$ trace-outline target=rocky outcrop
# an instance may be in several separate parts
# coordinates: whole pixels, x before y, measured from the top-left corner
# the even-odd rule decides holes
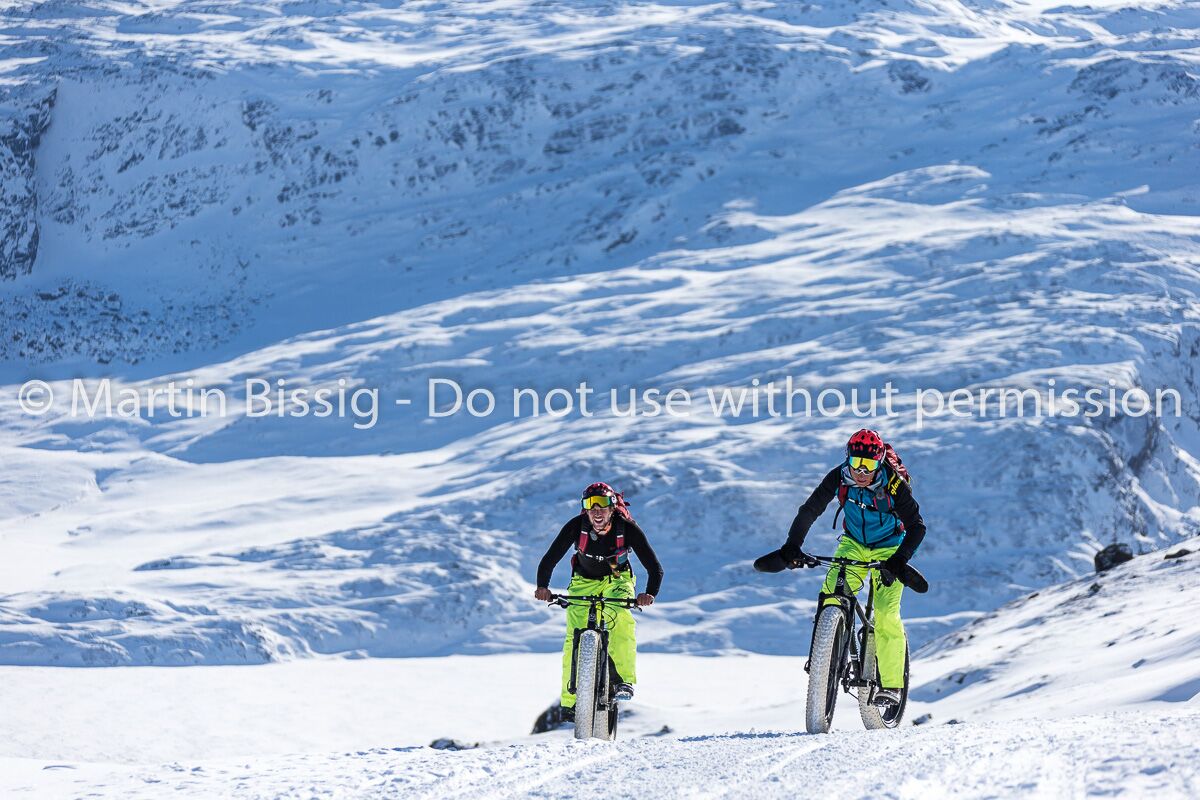
[[[0,117],[0,279],[9,280],[31,272],[38,253],[40,233],[38,223],[38,198],[35,179],[35,157],[40,138],[49,125],[55,103],[56,91],[52,90],[31,99],[22,92],[11,91],[0,101],[5,106],[18,105],[16,113]]]

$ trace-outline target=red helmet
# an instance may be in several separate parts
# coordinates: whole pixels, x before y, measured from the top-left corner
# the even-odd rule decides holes
[[[587,499],[591,497],[606,497],[611,498],[611,505],[619,516],[628,521],[634,521],[628,509],[628,504],[620,493],[616,492],[610,485],[602,482],[597,482],[590,485],[584,490],[581,500],[583,502],[584,510],[588,509]]]
[[[876,431],[868,429],[862,429],[851,436],[847,444],[846,453],[848,457],[860,456],[875,459],[882,459],[885,451],[884,442]]]
[[[601,482],[597,482],[588,486],[583,492],[581,498],[582,499],[594,496],[607,496],[616,499],[618,495],[612,487],[605,483]]]

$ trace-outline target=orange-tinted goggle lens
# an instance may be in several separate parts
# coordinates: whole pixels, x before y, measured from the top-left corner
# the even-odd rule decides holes
[[[861,469],[865,469],[868,471],[874,471],[879,467],[880,460],[863,457],[849,457],[849,467],[854,470]]]
[[[592,496],[583,498],[582,504],[584,510],[589,510],[593,508],[607,508],[611,506],[613,502],[612,498],[608,496]]]

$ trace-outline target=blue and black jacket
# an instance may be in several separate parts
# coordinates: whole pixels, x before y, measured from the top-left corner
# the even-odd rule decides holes
[[[842,464],[830,471],[799,509],[789,531],[787,542],[782,551],[787,558],[796,558],[811,526],[837,497],[842,486],[847,487],[845,504],[841,511],[843,534],[866,547],[879,548],[898,546],[896,556],[906,562],[911,558],[925,536],[926,528],[908,483],[893,476],[885,464],[880,468],[872,484],[862,489],[855,485],[846,464]]]

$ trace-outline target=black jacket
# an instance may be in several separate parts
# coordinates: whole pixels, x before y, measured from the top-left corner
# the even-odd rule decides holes
[[[610,556],[615,553],[617,534],[623,534],[626,547],[631,548],[647,572],[646,594],[657,596],[664,572],[642,529],[634,522],[626,520],[615,512],[608,534],[589,540],[586,549],[587,555]],[[582,531],[592,531],[591,524],[585,513],[580,513],[564,525],[542,558],[537,571],[537,587],[548,588],[554,568],[566,553],[577,545]],[[572,558],[573,573],[589,579],[599,579],[614,574],[606,564],[589,559]],[[624,569],[631,569],[626,563]]]

